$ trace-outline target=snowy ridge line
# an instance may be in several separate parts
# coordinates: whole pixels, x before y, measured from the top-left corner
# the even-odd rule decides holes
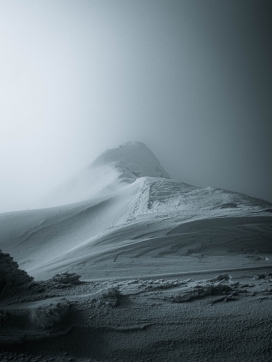
[[[100,195],[106,195],[119,190],[132,183],[139,178],[147,176],[156,177],[171,178],[166,171],[165,171],[156,157],[149,148],[142,143],[138,142],[132,142],[121,145],[120,147],[106,151],[101,155],[91,164],[83,169],[76,175],[70,179],[64,182],[46,195],[33,206],[39,208],[56,206],[70,204],[88,199]]]
[[[138,263],[145,263],[148,268],[165,272],[168,263],[170,270],[188,270],[191,262],[198,262],[197,270],[207,263],[210,257],[220,255],[217,266],[233,266],[239,261],[245,265],[271,260],[272,204],[245,195],[211,187],[201,188],[168,178],[154,155],[146,146],[136,143],[130,143],[113,150],[106,151],[93,166],[91,165],[73,179],[53,201],[63,206],[51,206],[49,197],[47,206],[43,209],[0,215],[0,246],[5,252],[9,252],[21,266],[32,272],[34,277],[42,279],[49,276],[55,271],[63,271],[64,266],[84,276],[105,270],[109,265],[113,272],[124,265],[131,268]]]

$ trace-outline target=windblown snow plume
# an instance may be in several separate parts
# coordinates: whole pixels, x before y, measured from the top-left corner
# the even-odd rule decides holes
[[[96,159],[95,161],[85,168],[71,179],[65,182],[51,192],[36,203],[35,207],[46,207],[62,205],[73,203],[88,199],[95,196],[102,195],[106,195],[118,190],[131,183],[140,177],[158,177],[170,179],[170,177],[161,165],[157,158],[147,146],[140,142],[130,142],[122,145],[117,148],[107,150]]]

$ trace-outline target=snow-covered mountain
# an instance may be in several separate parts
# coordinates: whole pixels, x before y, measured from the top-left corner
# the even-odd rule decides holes
[[[138,178],[148,176],[155,177],[170,178],[168,174],[163,168],[158,160],[148,147],[142,143],[138,142],[129,142],[117,148],[107,150],[102,154],[92,163],[72,178],[60,185],[50,193],[36,203],[34,207],[46,207],[57,206],[85,200],[94,196],[108,194],[134,182]]]
[[[106,151],[89,166],[69,181],[45,197],[40,203],[41,209],[0,214],[0,248],[5,252],[10,253],[23,269],[36,278],[47,278],[58,272],[67,270],[79,273],[86,278],[96,277],[175,273],[192,269],[197,270],[204,268],[229,268],[245,265],[262,265],[272,259],[272,204],[245,195],[211,187],[205,188],[196,187],[171,179],[152,152],[142,143],[135,142],[125,144],[115,149]]]

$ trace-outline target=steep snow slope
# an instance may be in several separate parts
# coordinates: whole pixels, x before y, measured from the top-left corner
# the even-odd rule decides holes
[[[146,176],[170,178],[168,174],[160,164],[158,160],[148,147],[139,142],[131,142],[122,145],[117,148],[108,150],[98,157],[95,161],[72,178],[55,189],[36,203],[34,208],[49,207],[67,204],[85,200],[91,197],[99,195],[105,195],[117,190],[133,182],[140,177]]]
[[[207,267],[210,255],[213,255],[213,267],[264,262],[270,260],[272,255],[272,232],[271,215],[272,205],[267,202],[229,191],[209,187],[204,189],[170,179],[151,151],[141,143],[128,143],[116,149],[106,151],[88,168],[69,182],[55,195],[46,198],[45,204],[65,204],[85,197],[84,201],[51,208],[0,214],[0,246],[4,252],[9,252],[24,270],[39,278],[48,277],[58,271],[71,270],[82,273],[86,278],[101,275],[105,272],[116,275],[123,273],[162,273],[186,270],[190,267],[196,268]],[[235,254],[230,254],[230,250],[235,250]]]
[[[4,251],[9,251],[19,263],[21,267],[27,270],[49,261],[56,256],[60,256],[75,246],[98,235],[105,230],[117,224],[122,217],[135,193],[137,192],[137,184],[136,187],[128,189],[124,188],[120,194],[112,194],[107,198],[105,197],[95,198],[89,201],[60,207],[0,214],[0,244]],[[129,190],[129,195],[125,195]]]
[[[86,278],[96,277],[119,276],[172,273],[209,268],[223,268],[267,264],[272,258],[272,219],[268,203],[239,194],[211,188],[205,189],[197,188],[174,180],[151,177],[141,177],[134,182],[110,194],[74,204],[39,210],[0,214],[0,241],[1,248],[12,255],[22,268],[35,277],[41,279],[51,277],[54,273],[69,270],[79,273]]]
[[[87,360],[142,361],[186,360],[190,361],[207,360],[218,361],[228,357],[230,361],[246,361],[268,360],[271,355],[271,318],[267,318],[271,306],[272,260],[272,204],[237,193],[209,187],[203,189],[170,179],[151,152],[143,144],[131,143],[106,152],[54,195],[48,196],[44,201],[47,208],[0,214],[0,248],[6,253],[10,253],[23,269],[36,278],[35,282],[27,283],[30,279],[25,272],[20,271],[7,254],[2,254],[2,282],[12,286],[15,278],[21,284],[14,289],[8,287],[0,307],[0,360],[41,361],[56,360],[66,362],[72,359],[79,362]],[[76,274],[52,275],[66,271],[79,274],[86,280],[81,284]],[[47,207],[54,204],[62,206]]]

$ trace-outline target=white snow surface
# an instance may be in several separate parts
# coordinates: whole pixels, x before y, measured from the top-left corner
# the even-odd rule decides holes
[[[0,269],[4,277],[0,278],[5,293],[0,294],[0,361],[45,361],[54,360],[62,362],[105,361],[196,361],[228,361],[268,361],[271,356],[271,318],[267,318],[271,310],[272,290],[272,207],[270,203],[241,194],[211,187],[203,188],[193,186],[171,179],[148,148],[140,143],[129,143],[101,155],[95,162],[41,201],[44,208],[0,214],[0,249],[4,252]]]
[[[0,248],[5,252],[10,253],[22,268],[37,279],[49,278],[56,273],[67,271],[76,272],[85,278],[114,277],[134,275],[173,273],[210,268],[209,264],[212,257],[212,269],[237,267],[237,263],[247,266],[259,265],[272,260],[272,230],[271,215],[272,205],[267,202],[249,197],[245,195],[215,188],[199,188],[171,179],[148,148],[140,143],[130,143],[113,150],[106,151],[89,167],[67,184],[53,197],[47,197],[48,204],[62,201],[64,205],[33,210],[0,214]]]

